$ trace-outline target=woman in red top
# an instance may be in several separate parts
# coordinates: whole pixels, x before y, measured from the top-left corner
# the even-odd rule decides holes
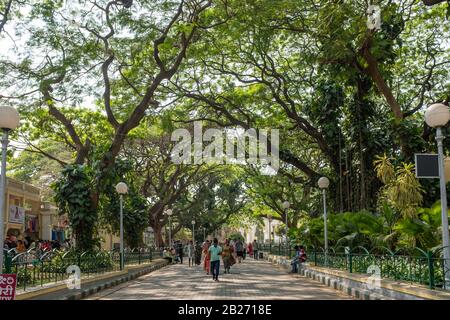
[[[247,249],[248,247],[248,252],[249,256],[253,256],[253,247],[252,243],[249,243]]]
[[[205,258],[204,259],[204,270],[206,271],[207,275],[209,275],[210,267],[210,255],[209,251],[210,243],[207,239],[203,246],[203,253]]]

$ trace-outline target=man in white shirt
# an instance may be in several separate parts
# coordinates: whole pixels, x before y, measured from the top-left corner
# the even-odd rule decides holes
[[[214,237],[213,243],[208,250],[211,256],[210,261],[211,267],[211,271],[213,278],[213,280],[218,281],[219,270],[220,266],[220,256],[222,253],[222,249],[218,244],[218,239]]]

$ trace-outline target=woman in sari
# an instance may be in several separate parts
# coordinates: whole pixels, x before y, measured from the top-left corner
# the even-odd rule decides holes
[[[204,264],[204,270],[206,271],[207,275],[209,275],[210,269],[210,255],[209,250],[210,244],[209,240],[205,240],[207,241],[203,244]]]
[[[228,239],[227,238],[223,247],[222,253],[222,257],[224,265],[224,269],[225,269],[224,273],[230,273],[230,268],[234,263],[233,252],[233,248],[230,244]]]
[[[247,247],[248,253],[248,254],[251,258],[253,255],[253,247],[252,243],[249,243]]]

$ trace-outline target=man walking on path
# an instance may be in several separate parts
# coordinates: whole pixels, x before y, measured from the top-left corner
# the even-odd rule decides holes
[[[209,247],[208,252],[209,250],[210,256],[211,271],[213,278],[213,280],[218,281],[219,270],[220,264],[220,256],[222,252],[222,248],[218,245],[218,239],[214,237],[213,244],[213,245]]]
[[[243,244],[240,239],[238,239],[235,244],[235,249],[237,258],[239,263],[241,263],[243,256],[244,248]]]
[[[179,257],[181,265],[182,263],[183,265],[183,245],[181,241],[179,239],[177,242],[177,253]]]
[[[202,251],[202,247],[198,241],[194,246],[194,251],[195,263],[196,265],[200,265],[201,263]]]
[[[194,248],[192,240],[186,245],[185,250],[187,254],[188,260],[189,264],[188,262],[189,267],[190,267],[192,263],[192,266],[194,266]]]
[[[252,248],[253,246],[253,258],[256,260],[258,260],[258,244],[256,240],[254,240],[253,243]]]

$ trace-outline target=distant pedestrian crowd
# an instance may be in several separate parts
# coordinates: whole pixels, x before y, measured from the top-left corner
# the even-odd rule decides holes
[[[204,272],[208,275],[212,275],[213,281],[219,281],[220,266],[222,261],[224,270],[223,274],[230,274],[232,266],[243,261],[248,257],[258,260],[262,254],[258,249],[259,246],[256,240],[248,244],[238,239],[236,240],[226,239],[220,244],[218,239],[214,237],[213,241],[205,240],[202,245],[198,242],[194,245],[192,240],[184,243],[179,240],[175,240],[170,247],[164,248],[163,253],[163,257],[171,263],[177,264],[178,263],[183,264],[183,258],[187,259],[189,267],[202,264]],[[306,262],[306,253],[303,246],[295,246],[295,255],[291,262],[292,268],[291,272],[298,273],[300,267],[302,263]]]
[[[201,249],[201,245],[198,241],[194,247],[194,245],[192,240],[184,243],[180,240],[175,240],[171,247],[167,247],[163,249],[163,258],[167,259],[171,263],[179,263],[183,264],[183,257],[187,258],[189,266],[200,265],[201,263],[201,257],[202,253]]]
[[[193,241],[189,241],[185,243],[179,240],[175,240],[170,247],[163,248],[163,257],[171,263],[179,263],[183,264],[183,258],[187,258],[189,267],[197,265],[203,264],[203,268],[207,275],[211,274],[214,280],[218,281],[221,259],[224,267],[224,274],[230,273],[231,268],[234,264],[242,262],[248,256],[258,259],[258,245],[256,241],[247,244],[239,239],[235,240],[225,239],[223,243],[219,243],[218,239],[215,237],[213,241],[205,240],[202,245],[198,242],[194,245]]]

